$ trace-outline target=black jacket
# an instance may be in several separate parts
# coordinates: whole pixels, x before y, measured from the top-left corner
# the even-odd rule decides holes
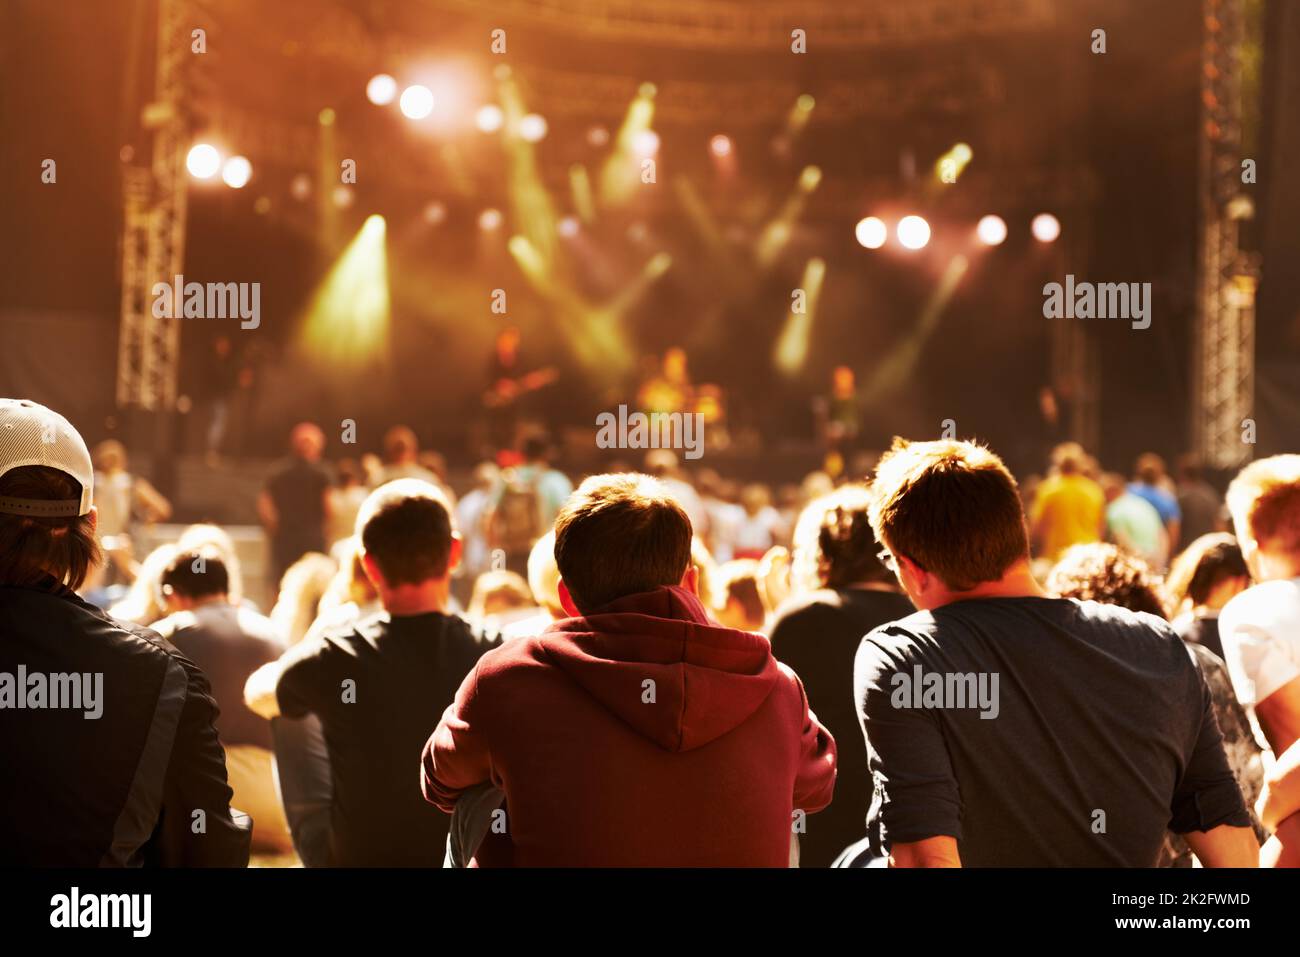
[[[0,865],[53,867],[134,866],[246,866],[249,853],[249,817],[231,809],[224,754],[214,724],[218,712],[207,680],[199,668],[153,631],[112,619],[51,578],[40,587],[0,586],[0,779]],[[38,694],[46,687],[44,707]]]

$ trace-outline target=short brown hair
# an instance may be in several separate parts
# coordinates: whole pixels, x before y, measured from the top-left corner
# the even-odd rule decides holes
[[[1258,460],[1244,467],[1229,485],[1226,498],[1239,539],[1247,535],[1261,546],[1300,557],[1300,454],[1284,454]]]
[[[562,580],[577,608],[585,615],[626,595],[649,591],[662,586],[679,584],[691,560],[692,528],[687,514],[662,484],[651,477],[636,473],[596,475],[585,480],[562,508],[555,522],[555,556]]]
[[[896,437],[892,448],[880,461],[872,487],[871,524],[878,540],[894,553],[904,555],[923,569],[935,575],[952,591],[966,591],[982,582],[999,580],[1013,564],[1029,556],[1029,544],[1022,505],[1015,480],[998,456],[979,444],[953,440],[910,442]]]
[[[445,576],[448,570],[453,532],[450,509],[442,492],[430,483],[415,479],[399,479],[385,484],[374,490],[362,504],[357,520],[358,535],[366,554],[373,558],[388,585],[415,584]]]
[[[12,585],[34,585],[51,576],[75,590],[81,588],[90,572],[101,560],[101,552],[94,530],[94,520],[91,514],[68,517],[39,517],[23,515],[0,514],[0,583]],[[81,484],[61,470],[43,466],[24,466],[12,469],[0,477],[0,496],[21,499],[54,500],[81,499]]]

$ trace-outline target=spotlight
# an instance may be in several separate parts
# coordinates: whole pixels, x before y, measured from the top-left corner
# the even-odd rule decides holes
[[[931,230],[925,219],[917,215],[910,215],[902,218],[898,223],[896,231],[899,242],[908,249],[919,250],[928,244],[931,234]]]
[[[723,134],[717,134],[710,139],[710,151],[716,157],[722,158],[730,155],[732,151],[732,143],[729,137]]]
[[[1031,230],[1034,237],[1040,242],[1049,243],[1057,239],[1060,234],[1061,228],[1059,221],[1056,217],[1048,213],[1040,213],[1034,217],[1031,223]]]
[[[495,230],[501,226],[503,219],[502,213],[498,210],[494,208],[489,208],[482,211],[479,217],[479,228],[485,231],[491,231]]]
[[[520,119],[518,128],[520,137],[527,142],[534,143],[541,141],[546,136],[548,129],[547,121],[540,114],[530,113]]]
[[[433,224],[441,223],[446,218],[446,209],[444,204],[435,200],[426,205],[423,211],[423,216],[426,222]]]
[[[239,189],[244,187],[250,180],[252,170],[250,161],[246,157],[240,156],[233,156],[226,161],[222,169],[222,178],[225,183],[232,188]]]
[[[367,98],[374,104],[381,106],[390,104],[396,96],[397,88],[397,81],[390,75],[381,73],[376,75],[369,80],[366,89]]]
[[[579,222],[574,216],[566,216],[559,221],[557,228],[558,233],[567,238],[571,238],[577,235],[579,231]]]
[[[492,133],[500,129],[503,124],[503,110],[494,104],[488,104],[481,107],[476,114],[476,126],[482,133]]]
[[[817,188],[822,177],[822,172],[819,166],[810,165],[805,167],[801,172],[799,180],[799,186],[802,191],[806,193],[810,193]]]
[[[887,227],[883,220],[873,216],[864,218],[858,222],[855,228],[855,236],[860,245],[869,249],[877,249],[884,245],[887,238]]]
[[[989,246],[999,245],[1005,240],[1008,231],[1006,223],[1001,217],[989,214],[979,220],[976,231],[979,241],[983,244]]]
[[[650,156],[656,154],[660,145],[660,139],[658,134],[652,130],[646,129],[636,133],[633,138],[633,147],[636,153],[643,156]]]
[[[587,133],[587,140],[590,145],[594,147],[601,147],[607,144],[609,140],[609,133],[607,129],[602,126],[592,126]]]
[[[332,193],[332,199],[335,205],[340,208],[346,208],[351,206],[354,200],[353,189],[343,184],[335,187]]]
[[[427,87],[416,84],[408,87],[402,92],[399,103],[401,112],[409,119],[418,120],[424,119],[432,112],[434,105],[434,98],[432,93]]]
[[[198,179],[209,179],[217,173],[221,165],[221,156],[217,149],[209,144],[201,143],[193,146],[187,155],[186,164],[189,174]]]
[[[290,193],[295,200],[304,201],[311,195],[311,180],[309,176],[300,173],[293,178],[290,187]]]

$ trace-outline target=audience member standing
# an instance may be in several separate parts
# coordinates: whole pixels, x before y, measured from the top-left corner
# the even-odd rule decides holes
[[[420,796],[416,770],[422,746],[461,682],[490,644],[463,619],[447,613],[451,574],[460,556],[461,545],[446,502],[437,487],[408,478],[380,486],[368,497],[357,520],[364,568],[377,589],[384,612],[324,632],[319,639],[302,641],[278,661],[254,673],[244,692],[251,708],[265,717],[316,715],[323,728],[332,782],[328,861],[335,866],[441,866],[448,832],[447,817],[431,812]]]
[[[833,804],[807,821],[806,832],[799,836],[801,867],[829,867],[843,849],[863,836],[872,787],[866,749],[853,696],[853,660],[863,636],[881,624],[912,614],[913,607],[878,557],[879,548],[868,520],[869,490],[863,485],[849,485],[808,505],[795,530],[793,565],[811,564],[819,589],[793,597],[779,610],[770,636],[774,655],[797,672],[804,684],[810,705],[837,741],[839,770]]]
[[[1083,472],[1087,454],[1077,443],[1068,442],[1057,446],[1052,455],[1053,473],[1040,483],[1029,515],[1033,534],[1044,558],[1055,561],[1063,551],[1073,545],[1099,541],[1103,531],[1105,497],[1100,486]]]
[[[211,683],[213,697],[219,707],[218,730],[224,750],[234,804],[253,818],[253,849],[283,853],[291,850],[289,830],[275,784],[270,723],[245,707],[243,693],[245,682],[256,669],[282,655],[284,647],[269,618],[230,602],[227,568],[214,549],[178,553],[161,576],[161,593],[169,615],[151,627],[202,668]]]
[[[320,462],[325,443],[324,433],[315,424],[304,422],[294,427],[290,436],[290,459],[272,474],[258,499],[259,516],[270,540],[270,562],[269,577],[273,591],[277,589],[284,572],[300,557],[309,552],[328,552],[326,533],[332,510],[332,482],[329,472]]]
[[[1265,848],[1266,861],[1300,867],[1300,455],[1291,454],[1262,459],[1245,467],[1228,486],[1227,501],[1242,554],[1256,584],[1231,600],[1220,613],[1219,626],[1224,653],[1237,695],[1252,717],[1263,740],[1277,757],[1276,777],[1270,777],[1268,788],[1275,800],[1265,815],[1265,823],[1276,827],[1280,848]]]
[[[71,674],[83,677],[71,707],[7,709],[0,725],[0,747],[4,768],[4,813],[0,819],[0,865],[29,867],[246,866],[249,852],[248,818],[231,810],[224,757],[214,723],[218,714],[206,678],[196,665],[151,630],[113,620],[75,594],[99,560],[90,455],[80,435],[64,417],[32,401],[5,399],[0,400],[0,631],[0,674]],[[203,833],[193,829],[197,811],[202,811]]]
[[[877,467],[870,520],[918,613],[876,629],[863,640],[855,667],[855,684],[875,788],[868,824],[870,849],[898,866],[1153,866],[1168,828],[1182,835],[1205,866],[1253,866],[1260,855],[1239,790],[1227,762],[1207,685],[1183,644],[1163,620],[1124,609],[1046,596],[1032,575],[1024,517],[1014,479],[996,455],[975,444],[953,441],[898,443]]]
[[[1149,502],[1158,512],[1168,534],[1170,553],[1176,551],[1181,541],[1181,514],[1172,481],[1167,477],[1164,459],[1153,453],[1145,453],[1138,458],[1135,468],[1135,476],[1129,487],[1130,491]]]
[[[489,833],[475,857],[480,864],[571,866],[788,866],[793,826],[831,801],[835,770],[835,743],[810,712],[800,681],[774,659],[766,638],[713,625],[695,593],[696,573],[691,564],[692,528],[685,512],[663,486],[646,476],[624,474],[589,477],[565,505],[555,527],[561,598],[570,616],[539,636],[514,639],[484,656],[465,681],[425,747],[423,781],[426,798],[448,813],[490,781],[504,788],[503,834]]]

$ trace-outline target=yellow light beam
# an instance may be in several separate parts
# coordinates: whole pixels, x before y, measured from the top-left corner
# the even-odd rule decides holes
[[[824,259],[813,257],[806,262],[801,285],[792,297],[792,303],[785,323],[774,347],[773,362],[778,371],[788,377],[794,376],[803,368],[808,354],[812,328],[825,276],[826,266]]]
[[[371,215],[344,250],[314,293],[306,314],[301,343],[308,357],[327,366],[332,371],[353,371],[363,368],[381,356],[387,344],[391,306],[387,271],[386,224],[383,216]]]

